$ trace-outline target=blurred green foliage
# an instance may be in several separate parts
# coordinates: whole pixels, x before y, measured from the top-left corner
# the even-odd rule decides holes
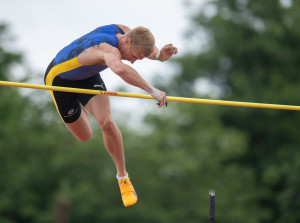
[[[138,131],[120,125],[123,135],[128,170],[139,197],[139,203],[129,208],[123,208],[115,175],[115,168],[103,145],[100,131],[95,129],[93,138],[87,142],[77,142],[64,126],[56,112],[52,103],[41,106],[14,88],[0,86],[0,223],[31,223],[134,222],[152,223],[157,222],[184,222],[189,223],[208,222],[208,191],[213,188],[216,192],[216,222],[274,223],[285,222],[295,223],[300,221],[299,202],[300,189],[299,112],[180,103],[173,102],[160,112],[153,110],[144,119],[146,131]],[[193,23],[187,35],[188,48],[193,41],[189,41],[201,32],[205,31],[205,48],[182,55],[172,63],[179,68],[172,81],[161,86],[171,95],[194,97],[210,97],[199,93],[199,82],[204,80],[219,89],[219,99],[300,105],[299,73],[300,50],[298,43],[300,31],[297,25],[300,21],[300,4],[296,1],[267,0],[263,2],[242,0],[223,0],[210,2],[191,16]],[[20,54],[11,52],[5,48],[5,40],[8,34],[7,27],[0,25],[0,80],[9,80],[15,64],[22,63]],[[45,96],[46,92],[40,92],[40,97]]]

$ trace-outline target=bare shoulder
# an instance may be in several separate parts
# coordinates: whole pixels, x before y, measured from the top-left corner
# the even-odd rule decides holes
[[[127,26],[120,24],[115,24],[118,26],[126,33],[130,31],[131,29]]]
[[[99,50],[105,53],[111,53],[120,54],[119,50],[117,49],[119,48],[114,47],[109,44],[104,42],[105,43],[102,43],[98,45],[97,44],[94,48],[97,50]]]
[[[108,56],[106,55],[113,55],[117,58],[121,58],[121,55],[118,49],[106,43],[102,43],[98,45],[96,45],[87,49],[80,54],[79,54],[78,58],[78,62],[83,65],[104,65],[106,64],[106,60],[104,59]]]

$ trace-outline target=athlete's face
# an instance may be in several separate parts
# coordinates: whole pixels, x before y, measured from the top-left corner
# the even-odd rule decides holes
[[[144,59],[144,55],[142,51],[138,48],[131,47],[131,41],[129,38],[128,40],[125,44],[122,50],[120,50],[122,57],[123,60],[125,60],[129,61],[133,64],[136,60],[140,60]]]

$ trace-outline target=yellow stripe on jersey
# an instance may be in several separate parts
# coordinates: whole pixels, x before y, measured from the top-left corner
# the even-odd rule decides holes
[[[46,77],[45,83],[48,85],[52,86],[53,81],[55,77],[56,77],[62,73],[75,69],[82,66],[78,61],[76,56],[75,58],[72,59],[59,64],[54,66],[49,72]],[[55,98],[52,90],[48,90],[51,95],[55,104],[57,110],[59,114],[60,114]],[[63,119],[60,115],[61,118]]]
[[[76,56],[75,58],[72,59],[59,64],[54,66],[49,72],[47,75],[46,80],[46,85],[52,85],[54,78],[62,73],[75,69],[82,66],[78,61]]]

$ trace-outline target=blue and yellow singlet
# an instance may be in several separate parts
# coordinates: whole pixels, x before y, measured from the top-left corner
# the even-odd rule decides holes
[[[58,76],[63,79],[70,80],[79,80],[88,78],[94,75],[107,68],[107,66],[103,65],[90,65],[88,66],[82,65],[78,62],[77,58],[80,53],[89,48],[104,42],[114,47],[118,48],[118,39],[116,35],[118,33],[124,34],[122,29],[116,25],[108,25],[106,26],[102,26],[97,28],[91,32],[77,39],[70,44],[63,48],[56,56],[53,61],[53,66],[51,70],[48,74],[45,81],[47,85],[51,85],[54,78]]]

